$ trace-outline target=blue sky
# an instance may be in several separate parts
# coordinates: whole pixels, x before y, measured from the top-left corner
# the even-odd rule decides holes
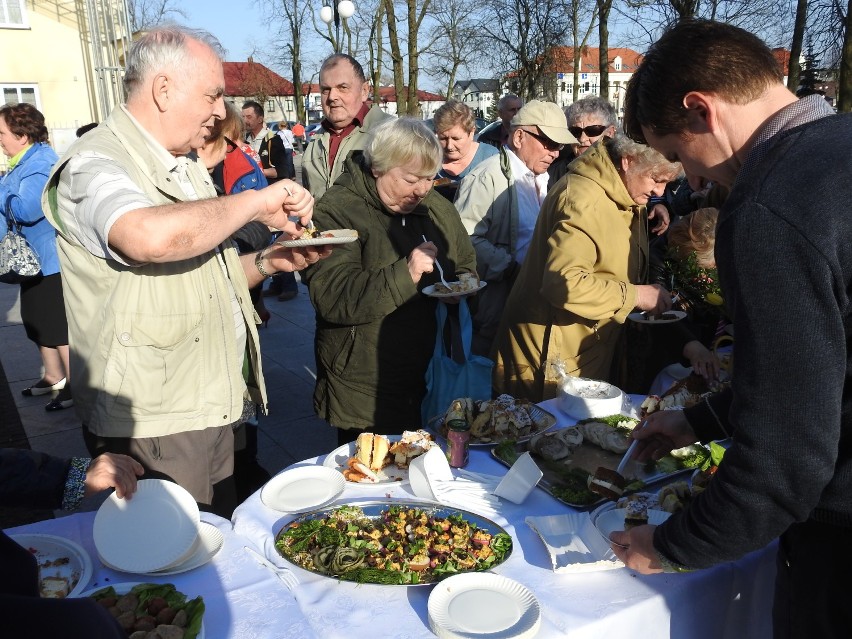
[[[201,28],[209,31],[216,36],[227,50],[227,61],[243,61],[255,49],[262,49],[264,42],[270,43],[274,40],[273,29],[267,29],[259,15],[258,3],[254,0],[180,0],[176,4],[188,15],[186,19],[179,18],[178,21],[190,27]]]

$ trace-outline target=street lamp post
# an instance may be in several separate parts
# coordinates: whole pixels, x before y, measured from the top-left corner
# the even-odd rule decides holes
[[[335,41],[334,43],[335,53],[340,53],[340,24],[341,18],[345,20],[352,16],[355,11],[355,4],[350,0],[323,0],[324,3],[320,11],[320,19],[328,25],[334,22],[335,28]],[[331,7],[324,2],[331,1]]]

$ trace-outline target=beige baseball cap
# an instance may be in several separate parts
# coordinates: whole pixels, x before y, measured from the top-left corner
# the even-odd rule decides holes
[[[546,137],[559,144],[577,144],[578,140],[568,131],[566,118],[564,113],[555,103],[537,100],[532,100],[524,105],[512,119],[510,125],[513,127],[526,125],[537,126]]]

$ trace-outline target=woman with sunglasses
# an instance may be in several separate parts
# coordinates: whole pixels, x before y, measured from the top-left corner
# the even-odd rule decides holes
[[[614,136],[618,125],[617,115],[613,106],[606,99],[596,96],[591,96],[578,100],[564,109],[569,132],[577,139],[579,143],[568,146],[562,150],[559,156],[551,165],[548,171],[550,178],[549,183],[551,188],[566,174],[568,165],[572,161],[581,155],[600,139],[605,136],[610,138]]]

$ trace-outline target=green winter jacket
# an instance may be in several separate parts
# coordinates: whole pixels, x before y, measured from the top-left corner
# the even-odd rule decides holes
[[[313,219],[319,229],[353,228],[359,233],[357,242],[336,246],[332,255],[304,271],[317,320],[315,339],[317,379],[313,402],[319,416],[337,427],[392,433],[420,426],[420,406],[425,393],[425,373],[434,348],[436,329],[436,301],[420,291],[439,280],[437,271],[423,276],[416,286],[408,273],[407,256],[426,238],[438,246],[438,258],[448,279],[461,272],[476,272],[475,251],[453,205],[433,190],[410,215],[392,214],[379,200],[375,180],[361,157],[349,157],[343,174],[317,203]]]

